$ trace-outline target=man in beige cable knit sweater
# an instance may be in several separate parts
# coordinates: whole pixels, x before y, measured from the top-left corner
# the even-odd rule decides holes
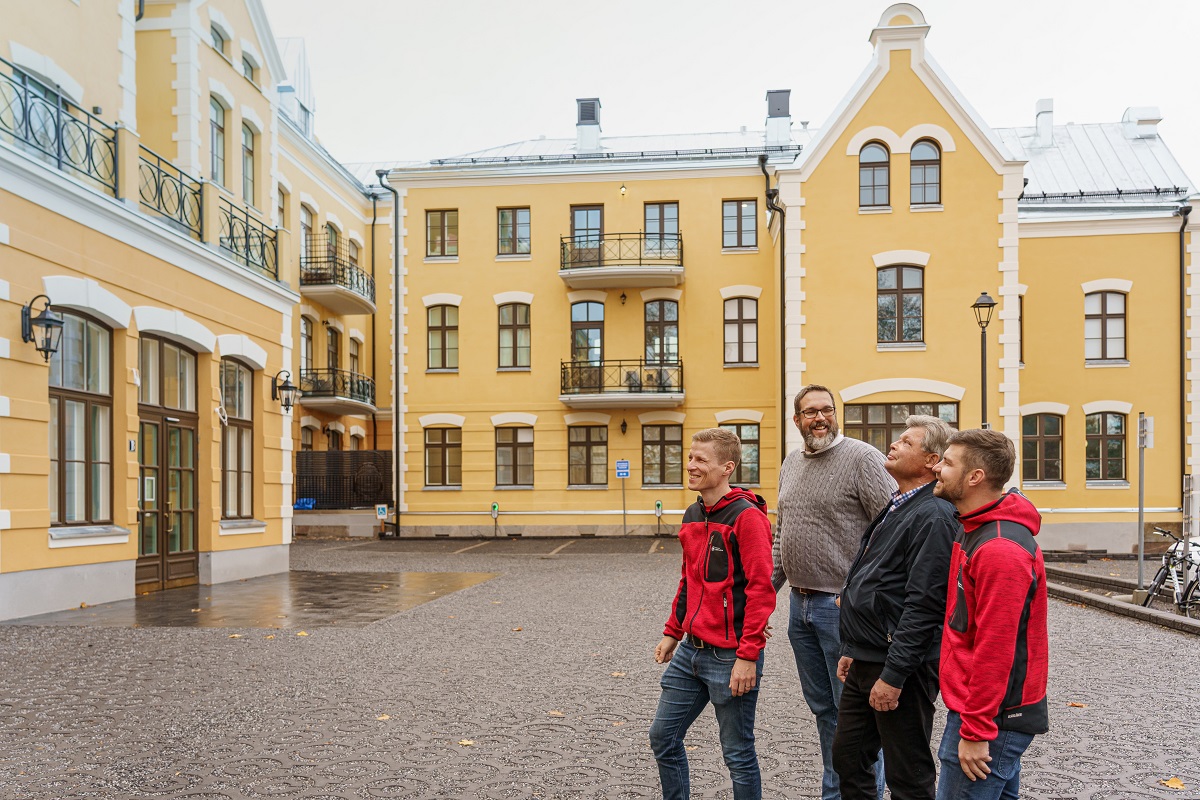
[[[864,531],[890,501],[897,485],[884,468],[884,456],[871,445],[840,435],[833,392],[825,386],[809,383],[796,395],[794,421],[804,438],[805,448],[789,452],[780,470],[778,499],[779,532],[774,541],[774,587],[790,586],[790,614],[788,632],[806,702],[816,719],[823,761],[822,800],[839,800],[839,779],[831,761],[842,684],[836,676],[841,647],[837,599]]]

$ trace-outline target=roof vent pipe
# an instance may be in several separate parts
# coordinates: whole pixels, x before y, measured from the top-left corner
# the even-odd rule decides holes
[[[1037,101],[1036,108],[1036,132],[1035,145],[1041,147],[1050,147],[1053,143],[1053,115],[1054,103],[1053,99],[1042,99]]]
[[[766,146],[781,146],[791,144],[790,90],[769,90],[766,95],[768,106],[768,114],[766,122],[765,142]]]
[[[601,104],[599,98],[581,98],[576,100],[577,106],[577,145],[576,149],[578,153],[596,153],[601,151],[600,140],[601,136],[600,115]]]

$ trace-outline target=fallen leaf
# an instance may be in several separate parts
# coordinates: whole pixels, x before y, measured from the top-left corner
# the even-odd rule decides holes
[[[390,719],[390,715],[386,714],[381,714],[376,717],[376,720],[383,721],[388,720]]]
[[[624,672],[616,671],[611,673],[612,678],[613,677],[623,677],[627,674]]]
[[[301,631],[296,634],[296,636],[305,637],[309,635],[306,631]]]
[[[511,629],[511,630],[515,632],[519,632],[523,630],[523,628],[521,627],[515,627]]]
[[[448,618],[453,619],[457,618],[456,617],[456,615],[448,615]]]
[[[502,601],[497,600],[493,600],[492,602],[491,600],[491,604],[502,604]]]
[[[274,634],[270,634],[265,637],[267,639],[272,639],[276,638]]]
[[[1182,790],[1186,788],[1186,785],[1177,777],[1174,776],[1168,779],[1160,779],[1158,783],[1168,788]]]
[[[1114,572],[1110,572],[1108,576],[1117,577],[1119,576],[1119,574]]]
[[[1087,708],[1088,704],[1084,703],[1072,702],[1068,702],[1066,707],[1079,708]]]
[[[227,638],[234,639],[238,639],[243,638],[243,635],[239,634],[232,634]]]
[[[85,602],[81,602],[79,607],[82,608],[86,608],[90,606]]]
[[[463,739],[458,742],[459,745],[464,746],[472,746],[475,744],[474,740],[468,739]]]
[[[612,726],[621,726],[627,723],[624,722],[626,721],[614,721],[613,723],[612,721]]]
[[[685,750],[688,751],[692,751],[696,750],[699,746],[685,746]]]
[[[193,608],[192,610],[191,608],[191,613],[197,613],[202,611],[202,609],[200,608]]]
[[[557,717],[565,717],[564,712],[557,710],[552,710],[548,712],[548,716]]]

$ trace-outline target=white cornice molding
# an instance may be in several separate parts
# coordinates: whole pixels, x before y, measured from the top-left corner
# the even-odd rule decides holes
[[[930,254],[926,252],[913,250],[893,250],[875,254],[871,257],[876,268],[897,265],[916,265],[924,267],[928,265]]]
[[[51,85],[58,85],[60,92],[77,105],[84,107],[84,89],[82,84],[63,68],[56,63],[54,59],[16,41],[9,41],[9,59],[19,67],[40,79],[49,81]]]
[[[535,294],[529,292],[511,291],[494,294],[493,297],[494,301],[497,306],[514,303],[531,305]]]
[[[1083,404],[1082,409],[1085,415],[1097,413],[1108,412],[1117,413],[1125,415],[1129,415],[1133,409],[1132,403],[1115,400],[1099,400]]]
[[[918,378],[891,378],[867,381],[844,388],[839,393],[843,403],[849,402],[876,394],[891,392],[911,392],[938,395],[960,401],[965,394],[965,388],[947,382]]]
[[[588,161],[566,164],[540,165],[535,162],[518,162],[501,168],[491,167],[467,170],[394,170],[389,175],[389,181],[393,186],[414,189],[453,186],[458,187],[530,185],[607,182],[630,176],[652,173],[655,180],[712,179],[717,172],[716,177],[762,177],[757,161],[731,164],[715,162],[710,165],[679,167],[664,163],[639,164],[608,162],[597,163]]]
[[[1018,232],[1021,239],[1139,234],[1177,234],[1179,226],[1178,217],[1172,215],[1171,211],[1139,212],[1132,209],[1119,217],[1112,214],[1081,213],[1077,216],[1043,217],[1023,211],[1019,212]]]
[[[132,315],[132,308],[110,291],[106,289],[93,279],[58,275],[51,275],[42,277],[43,290],[54,306],[79,310],[94,315],[113,328],[122,329],[128,328]]]
[[[257,370],[265,370],[267,366],[267,351],[244,334],[223,334],[216,337],[217,351],[220,357],[236,357],[249,364]]]
[[[212,353],[216,346],[216,335],[204,325],[192,319],[180,310],[159,308],[151,306],[138,306],[133,309],[133,316],[139,333],[151,333],[181,343],[198,352]]]
[[[436,413],[424,415],[418,418],[419,425],[423,428],[434,426],[446,426],[462,428],[465,422],[465,416],[447,413]]]
[[[1069,411],[1069,404],[1046,401],[1041,402],[1028,403],[1020,406],[1019,410],[1022,417],[1043,414],[1051,414],[1061,416],[1066,416]]]
[[[1096,292],[1109,291],[1118,292],[1127,294],[1131,291],[1133,283],[1129,280],[1114,278],[1104,278],[1081,283],[1081,289],[1084,294],[1088,294]]]
[[[277,46],[275,36],[272,31],[268,17],[262,4],[261,0],[247,0],[246,5],[256,36],[265,56],[268,70],[275,83],[281,82],[287,77],[286,70]]]
[[[537,424],[537,415],[528,413],[518,412],[506,412],[493,415],[490,417],[493,427],[498,427],[506,425],[521,425],[531,427]]]
[[[669,300],[677,302],[681,299],[682,294],[682,290],[677,288],[655,288],[641,291],[640,295],[643,302],[649,302],[657,300]]]
[[[742,297],[748,297],[756,299],[760,298],[763,291],[762,287],[747,285],[733,285],[724,287],[719,290],[720,295],[723,300]]]
[[[567,297],[569,304],[581,302],[594,302],[605,303],[607,299],[607,292],[600,290],[580,290],[576,291],[568,292]]]
[[[718,424],[722,424],[727,422],[748,421],[760,424],[764,416],[763,412],[751,409],[730,409],[715,413],[715,419]]]
[[[463,296],[451,293],[433,293],[422,297],[423,306],[428,307],[443,305],[460,306],[462,302]]]

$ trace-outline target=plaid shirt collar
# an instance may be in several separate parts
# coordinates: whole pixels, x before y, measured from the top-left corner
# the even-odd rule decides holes
[[[897,490],[893,495],[892,501],[888,509],[888,513],[894,512],[924,488],[930,484],[927,483],[902,493]]]

